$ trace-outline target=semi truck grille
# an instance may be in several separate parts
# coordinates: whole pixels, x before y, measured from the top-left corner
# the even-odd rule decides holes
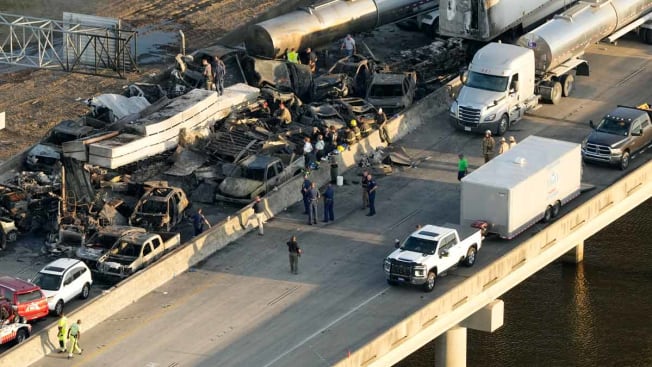
[[[609,147],[607,146],[588,143],[585,149],[586,153],[593,155],[609,157],[611,155],[611,151]]]
[[[411,263],[407,263],[396,260],[392,260],[391,263],[391,268],[390,272],[392,275],[408,277],[412,275],[412,269],[413,267]]]
[[[480,110],[472,108],[460,106],[459,109],[459,120],[463,125],[468,126],[476,127],[479,125],[480,117]]]

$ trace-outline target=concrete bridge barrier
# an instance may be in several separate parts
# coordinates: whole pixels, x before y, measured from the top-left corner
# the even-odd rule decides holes
[[[67,316],[69,320],[83,319],[85,329],[90,329],[139,299],[218,251],[255,228],[249,220],[253,212],[250,205],[230,217],[168,254],[152,265],[121,282],[102,295],[88,302]],[[388,133],[395,142],[423,124],[430,122],[431,117],[448,108],[449,89],[458,86],[458,82],[452,82],[449,86],[441,88],[416,103],[412,107],[388,122]],[[57,329],[55,321],[20,345],[9,350],[0,357],[0,366],[23,366],[31,364],[55,350]],[[266,195],[263,200],[266,216],[271,217],[287,208],[301,199],[300,188],[304,178],[296,177]],[[337,161],[341,173],[356,166],[360,154],[366,154],[385,144],[380,141],[380,134],[376,131],[338,156]],[[311,172],[310,179],[320,186],[331,180],[329,168],[325,168]],[[22,155],[2,164],[0,169],[7,167],[15,168],[23,159]]]

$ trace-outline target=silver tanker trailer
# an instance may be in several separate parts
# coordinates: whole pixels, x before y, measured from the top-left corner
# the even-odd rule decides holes
[[[314,48],[327,44],[343,37],[347,34],[371,30],[382,25],[388,24],[428,12],[438,6],[438,0],[333,0],[319,2],[312,5],[254,25],[250,29],[245,39],[246,50],[252,55],[273,58],[283,55],[286,51],[293,48],[298,51],[310,47]]]
[[[547,17],[573,4],[577,0],[510,0],[488,1],[466,0],[440,0],[439,35],[458,37],[473,41],[486,42],[494,40],[508,32],[510,36],[518,36],[540,24]]]
[[[648,18],[652,10],[652,0],[605,0],[592,2],[583,1],[518,39],[516,45],[497,43],[490,43],[477,52],[463,78],[464,85],[450,108],[449,115],[452,126],[458,129],[473,132],[483,132],[488,129],[501,136],[514,123],[521,119],[526,112],[538,104],[539,98],[557,105],[563,96],[570,96],[574,83],[574,74],[589,76],[588,62],[581,57],[590,45],[618,32],[642,26],[639,20]]]

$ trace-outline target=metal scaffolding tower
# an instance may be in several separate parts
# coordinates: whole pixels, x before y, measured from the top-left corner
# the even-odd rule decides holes
[[[137,32],[120,29],[120,23],[118,19],[98,17],[64,12],[64,21],[58,21],[10,14],[0,13],[0,63],[35,68],[61,69],[65,71],[98,75],[115,76],[124,77],[125,73],[138,70],[136,59]]]

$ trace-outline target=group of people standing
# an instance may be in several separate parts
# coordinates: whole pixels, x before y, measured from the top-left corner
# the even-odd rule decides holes
[[[304,180],[301,187],[301,191],[304,207],[304,215],[308,215],[308,225],[317,224],[317,211],[318,201],[323,197],[324,206],[323,217],[323,222],[326,223],[334,220],[334,189],[331,183],[328,183],[322,195],[316,187],[316,184],[309,179],[308,175],[304,175]]]
[[[482,153],[485,163],[489,162],[494,156],[494,152],[496,147],[496,143],[490,130],[487,130],[481,144]],[[505,137],[501,137],[498,147],[498,153],[499,155],[507,152],[517,144],[516,140],[514,136],[509,136],[509,143]],[[458,181],[459,181],[468,174],[468,161],[461,152],[458,156]]]
[[[226,67],[224,63],[217,55],[212,58],[206,57],[202,58],[202,62],[203,70],[202,74],[204,78],[204,88],[208,90],[216,90],[221,97],[224,91],[224,81],[226,74]]]
[[[68,359],[73,358],[73,353],[77,353],[80,355],[84,352],[79,345],[79,341],[81,337],[81,319],[79,319],[74,323],[68,327],[68,321],[64,313],[62,313],[57,325],[57,336],[59,343],[59,354],[68,351]],[[68,345],[66,349],[66,341],[68,341]]]

